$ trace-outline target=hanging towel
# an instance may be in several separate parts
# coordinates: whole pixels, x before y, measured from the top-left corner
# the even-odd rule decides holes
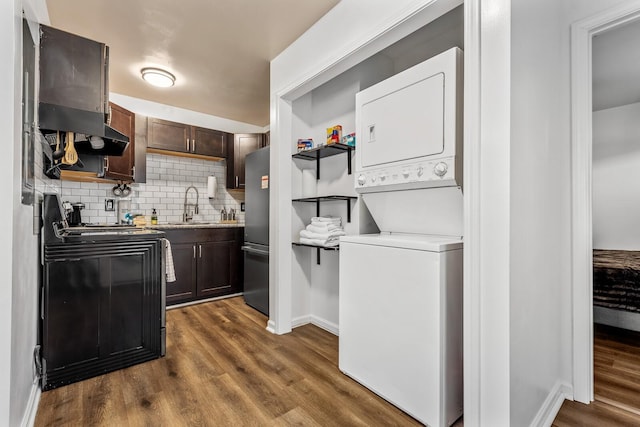
[[[165,266],[166,282],[175,282],[176,280],[175,271],[172,253],[170,241],[168,239],[164,239],[165,245]]]

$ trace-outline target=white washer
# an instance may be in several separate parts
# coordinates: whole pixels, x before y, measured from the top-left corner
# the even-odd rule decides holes
[[[385,233],[381,234],[340,237],[340,288],[339,309],[340,323],[339,346],[339,368],[346,374],[428,426],[449,426],[463,414],[462,318],[462,240],[456,237]]]

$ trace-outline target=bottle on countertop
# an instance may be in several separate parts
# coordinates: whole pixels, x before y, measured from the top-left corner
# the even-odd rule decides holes
[[[221,219],[222,221],[226,221],[227,219],[227,215],[225,207],[223,207],[220,214],[221,215]]]
[[[152,210],[151,220],[151,224],[153,225],[156,225],[158,222],[156,209],[154,207]]]

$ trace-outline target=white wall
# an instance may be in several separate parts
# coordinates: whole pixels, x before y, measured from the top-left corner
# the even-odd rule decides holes
[[[510,351],[511,425],[529,425],[548,397],[570,383],[571,330],[568,315],[571,309],[570,294],[570,133],[568,68],[569,62],[569,23],[563,20],[561,4],[555,0],[533,2],[518,0],[512,2],[511,39],[511,143],[510,241]]]
[[[5,155],[0,161],[0,179],[5,189],[3,193],[6,208],[0,212],[0,221],[3,237],[0,251],[3,255],[0,268],[7,279],[0,293],[0,339],[5,343],[0,353],[0,425],[25,425],[33,421],[39,395],[38,386],[34,384],[35,374],[33,368],[33,350],[37,340],[38,302],[38,250],[37,239],[33,232],[33,207],[21,205],[21,173],[22,153],[21,99],[22,77],[22,10],[24,6],[28,18],[42,22],[49,22],[44,1],[27,1],[15,0],[3,2],[0,7],[0,53],[6,62],[0,71],[0,131],[3,135]]]
[[[598,249],[640,250],[640,247],[640,160],[640,102],[599,111],[593,113],[593,167],[592,171],[593,189],[592,196],[593,212],[593,248]]]

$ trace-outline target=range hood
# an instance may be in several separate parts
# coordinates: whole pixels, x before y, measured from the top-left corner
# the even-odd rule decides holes
[[[47,26],[40,25],[40,75],[38,121],[40,130],[45,134],[58,131],[79,133],[86,136],[86,141],[78,140],[75,146],[79,153],[99,155],[121,156],[128,145],[130,138],[107,125],[109,113],[108,84],[108,72],[109,48],[104,44]],[[94,150],[88,140],[91,135],[104,139],[104,147]]]

